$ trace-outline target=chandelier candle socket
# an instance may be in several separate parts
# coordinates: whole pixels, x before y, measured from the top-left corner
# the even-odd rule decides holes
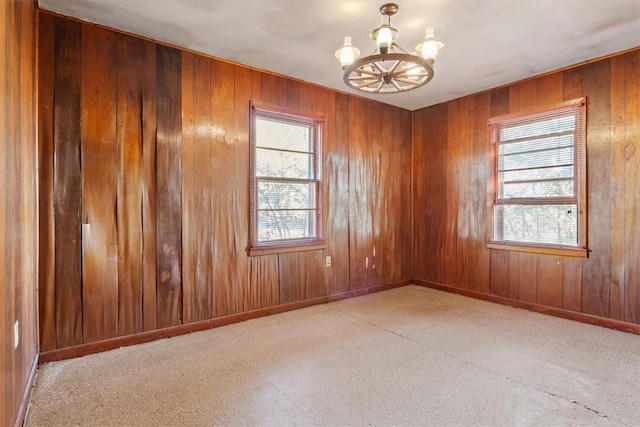
[[[417,52],[409,53],[396,43],[399,34],[398,30],[392,27],[390,23],[391,18],[398,10],[398,5],[390,2],[379,7],[383,20],[382,24],[371,32],[371,38],[376,42],[377,48],[369,55],[358,59],[360,51],[351,45],[351,36],[344,37],[344,46],[336,51],[335,56],[339,59],[344,72],[343,79],[346,85],[357,90],[370,93],[398,93],[418,88],[428,83],[434,77],[434,70],[433,65],[438,52],[444,45],[434,38],[433,28],[427,28],[425,39],[416,48]]]

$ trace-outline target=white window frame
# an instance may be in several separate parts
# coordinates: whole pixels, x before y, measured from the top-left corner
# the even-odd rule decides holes
[[[280,107],[251,103],[250,108],[250,202],[249,211],[250,215],[249,228],[249,255],[261,255],[265,254],[325,249],[323,215],[322,154],[321,156],[323,118],[318,116]],[[258,183],[262,180],[269,181],[294,182],[307,183],[315,186],[315,208],[313,213],[315,224],[314,235],[307,238],[288,238],[276,240],[259,240],[258,229],[258,215],[260,210],[258,204]],[[311,130],[310,135],[311,151],[309,152],[312,164],[310,168],[313,176],[303,179],[256,175],[257,153],[257,130],[256,123],[257,119],[264,119],[287,124],[309,126]],[[271,148],[268,149],[275,151],[288,151]]]
[[[546,107],[524,112],[494,117],[488,120],[489,161],[490,167],[488,187],[487,244],[488,248],[569,256],[586,257],[588,253],[587,246],[587,212],[586,173],[586,98],[580,98]],[[550,197],[511,198],[501,197],[502,189],[499,179],[499,168],[498,147],[500,143],[500,130],[506,127],[533,123],[555,117],[565,116],[573,113],[576,117],[576,125],[573,135],[573,183],[574,193],[573,197]],[[538,242],[505,240],[501,232],[503,223],[500,214],[502,205],[536,205],[571,204],[577,204],[577,241],[575,245]],[[537,138],[541,137],[539,136],[524,137],[523,140]]]

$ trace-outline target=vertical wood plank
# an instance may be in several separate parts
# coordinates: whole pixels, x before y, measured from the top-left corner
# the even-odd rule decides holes
[[[520,288],[521,284],[520,277],[520,255],[525,255],[518,252],[509,252],[508,258],[509,260],[508,267],[509,277],[508,294],[509,298],[517,299],[522,297],[520,293]],[[526,283],[523,279],[522,283]]]
[[[491,264],[490,267],[491,271],[490,272],[490,290],[492,294],[500,296],[508,297],[509,293],[509,253],[506,251],[496,250],[492,250],[490,254],[490,260]]]
[[[609,313],[609,270],[610,256],[609,235],[610,231],[609,206],[610,197],[609,193],[610,163],[609,153],[610,135],[610,92],[609,81],[610,75],[609,60],[593,63],[583,67],[583,89],[587,99],[587,151],[588,175],[588,230],[598,231],[589,235],[589,257],[583,261],[582,285],[582,296],[583,312],[606,317]]]
[[[458,179],[458,175],[461,171],[457,162],[459,154],[459,140],[458,133],[461,121],[461,107],[460,100],[455,100],[448,104],[447,112],[448,116],[447,138],[446,149],[446,160],[447,168],[445,172],[447,177],[446,182],[445,205],[445,242],[444,251],[445,272],[444,283],[451,286],[457,286],[457,278],[459,267],[457,256],[457,247],[458,213],[460,195],[459,194],[460,189]]]
[[[141,186],[142,206],[141,210],[143,249],[142,257],[143,271],[143,331],[155,330],[157,326],[157,272],[156,268],[157,256],[157,229],[156,212],[157,208],[156,167],[157,118],[156,105],[156,52],[155,45],[150,42],[144,42],[142,54],[143,59],[142,82],[143,86],[142,95],[142,167]]]
[[[537,255],[533,253],[519,253],[517,261],[519,265],[518,290],[518,295],[519,299],[529,302],[535,302],[537,293],[537,277],[538,273],[537,260]]]
[[[610,250],[610,317],[619,320],[624,320],[624,312],[626,291],[625,278],[625,246],[627,235],[625,228],[625,176],[626,172],[624,151],[626,144],[626,102],[619,101],[626,98],[626,56],[617,56],[610,59],[610,120],[611,124],[610,135],[610,176],[609,180],[610,186],[610,204],[609,208],[610,222],[609,244]]]
[[[194,177],[194,140],[196,133],[194,106],[194,98],[196,93],[194,80],[198,79],[194,74],[194,64],[199,58],[194,54],[183,52],[181,64],[182,68],[181,73],[182,117],[181,156],[183,173],[182,180],[182,247],[185,248],[182,255],[182,311],[184,323],[190,323],[197,319],[195,312],[199,307],[200,300],[196,296],[195,272],[196,268],[196,242],[195,223],[196,219]],[[208,299],[205,305],[209,306]]]
[[[479,276],[478,261],[479,257],[478,248],[478,241],[480,240],[478,234],[478,219],[486,209],[484,205],[480,205],[480,200],[484,200],[484,196],[486,185],[486,181],[480,184],[480,167],[482,163],[486,163],[486,156],[482,156],[478,157],[478,118],[476,110],[478,106],[477,100],[478,96],[468,97],[469,109],[466,132],[467,136],[466,163],[468,174],[466,181],[468,203],[467,204],[468,213],[466,219],[468,223],[468,232],[466,241],[467,251],[465,263],[467,264],[468,271],[466,279],[466,289],[478,290],[479,286]],[[487,147],[483,138],[481,141],[482,147]],[[484,234],[481,239],[484,241]]]
[[[386,133],[381,133],[381,138],[385,143],[380,150],[384,153],[381,157],[380,166],[381,203],[380,220],[380,242],[382,258],[380,264],[382,271],[382,283],[394,283],[411,277],[410,264],[412,255],[410,242],[414,238],[410,232],[411,216],[411,174],[407,173],[411,167],[411,159],[410,155],[411,145],[411,122],[409,113],[389,108],[385,114],[396,126],[387,126]]]
[[[54,69],[54,54],[55,42],[54,19],[51,15],[41,14],[39,19],[38,42],[38,73],[39,77],[38,86],[38,116],[39,192],[39,317],[40,347],[41,351],[48,351],[56,348],[55,255],[54,190],[54,86],[55,82]]]
[[[38,166],[36,132],[37,126],[36,101],[37,92],[36,69],[37,62],[36,39],[36,13],[33,5],[28,2],[19,2],[20,18],[19,22],[20,36],[16,42],[20,47],[19,72],[20,121],[19,119],[21,160],[19,164],[20,196],[20,234],[22,253],[19,260],[21,299],[15,303],[21,305],[21,315],[18,319],[22,324],[21,336],[22,348],[18,347],[20,362],[19,367],[20,371],[16,394],[22,403],[21,393],[28,384],[28,374],[38,350],[37,305],[38,255],[38,215],[37,192]]]
[[[567,257],[563,260],[562,283],[563,292],[562,297],[562,307],[565,309],[580,312],[582,307],[582,295],[581,291],[582,273],[582,259]]]
[[[7,425],[11,425],[15,423],[13,412],[12,380],[11,375],[4,374],[12,369],[11,354],[9,340],[10,334],[9,327],[14,319],[9,317],[11,301],[9,297],[12,290],[13,285],[4,279],[9,271],[8,259],[14,249],[3,243],[0,247],[0,275],[3,279],[0,283],[0,339],[0,366],[4,370],[0,380],[0,421]],[[11,28],[9,27],[7,17],[10,13],[11,2],[1,2],[0,7],[0,45],[3,49],[0,53],[0,69],[7,73],[5,78],[0,80],[0,137],[0,178],[3,183],[9,183],[10,179],[8,175],[12,146],[8,143],[11,127],[7,113],[10,109],[9,83],[11,79],[8,64],[10,59],[5,48]],[[2,202],[0,206],[0,231],[4,233],[10,229],[6,219],[10,215],[13,198],[9,192],[4,192],[0,195]]]
[[[584,67],[580,67],[567,70],[562,72],[563,78],[563,100],[570,100],[584,96],[583,95],[583,71]]]
[[[182,167],[183,172],[182,181],[182,245],[184,249],[182,259],[182,290],[183,298],[182,302],[183,322],[188,323],[198,320],[198,314],[203,304],[209,307],[209,298],[204,301],[197,295],[196,280],[196,251],[198,250],[196,240],[198,235],[196,221],[203,214],[197,214],[195,207],[196,191],[194,187],[194,142],[197,130],[194,103],[194,98],[203,91],[195,89],[195,81],[201,77],[194,70],[198,57],[194,54],[184,52],[182,56],[182,130],[181,145]],[[209,223],[209,215],[205,215],[205,223]],[[207,68],[207,82],[209,78],[209,69]],[[200,129],[204,126],[200,123]],[[206,99],[210,98],[205,94]]]
[[[563,77],[562,73],[552,73],[538,79],[537,90],[537,102],[538,106],[546,106],[561,102],[563,101]]]
[[[156,49],[157,103],[156,102],[157,128],[156,142],[157,146],[156,162],[157,208],[156,212],[157,238],[157,321],[158,327],[166,327],[180,324],[182,320],[181,236],[182,232],[181,170],[181,110],[181,52],[175,49],[157,45]]]
[[[327,222],[327,210],[326,206],[328,190],[327,185],[327,144],[332,145],[327,139],[332,138],[332,134],[328,134],[327,130],[328,128],[327,124],[329,111],[327,94],[328,90],[315,85],[303,84],[300,87],[300,103],[299,108],[303,111],[308,111],[324,118],[326,124],[322,128],[320,154],[321,176],[323,181],[322,192],[322,222],[325,233],[325,242],[327,242],[327,232],[329,225]],[[329,291],[329,274],[331,267],[327,268],[325,265],[325,257],[329,254],[327,250],[321,251],[311,251],[314,253],[307,255],[312,258],[313,262],[312,267],[317,270],[316,278],[312,282],[315,288],[312,294],[316,297],[328,295]]]
[[[377,284],[375,253],[375,226],[373,216],[379,212],[373,210],[377,204],[378,190],[376,186],[377,172],[377,159],[374,154],[375,150],[368,138],[368,134],[375,132],[367,127],[365,121],[356,119],[356,117],[365,117],[368,111],[365,100],[350,98],[349,103],[349,116],[351,120],[349,131],[349,188],[350,208],[349,213],[350,235],[350,289],[357,289]],[[370,123],[378,123],[373,119]]]
[[[291,303],[302,299],[301,284],[300,280],[301,272],[300,257],[305,256],[301,253],[294,252],[292,253],[283,253],[278,255],[279,291],[279,300],[280,304]]]
[[[486,92],[475,97],[476,103],[475,113],[476,111],[475,146],[473,161],[476,165],[475,184],[472,191],[478,192],[478,202],[476,206],[475,214],[477,223],[476,248],[477,260],[476,259],[477,268],[477,285],[471,288],[477,291],[489,293],[490,271],[490,250],[486,247],[487,239],[487,215],[488,211],[487,202],[488,197],[487,190],[487,183],[490,175],[489,166],[487,132],[486,125],[491,113],[491,92]]]
[[[83,283],[82,294],[83,320],[84,343],[118,336],[118,241],[116,220],[117,210],[116,170],[117,160],[116,131],[116,74],[113,68],[116,58],[116,36],[113,32],[95,27],[82,26],[82,70],[83,76],[81,85],[82,107],[81,121],[82,141],[82,270]]]
[[[325,209],[327,213],[326,228],[326,238],[328,245],[328,253],[332,258],[332,266],[328,269],[329,294],[344,292],[349,289],[350,280],[349,213],[349,134],[349,97],[344,94],[327,91],[327,112],[323,156],[325,160],[324,166],[325,192]]]
[[[143,331],[142,291],[143,276],[142,265],[142,165],[141,161],[142,155],[141,115],[142,107],[142,42],[135,38],[119,35],[117,41],[117,105],[116,109],[117,125],[118,168],[117,185],[117,242],[119,263],[118,268],[118,335],[128,335]]]
[[[626,55],[626,104],[625,108],[626,126],[626,143],[624,151],[626,175],[625,180],[625,225],[626,229],[625,244],[625,258],[626,262],[625,275],[625,320],[635,323],[640,323],[640,214],[640,144],[638,137],[640,129],[640,52],[637,50]]]
[[[251,287],[252,283],[249,279],[249,261],[247,256],[249,211],[248,213],[249,163],[249,103],[252,93],[252,87],[251,83],[252,73],[250,69],[236,65],[234,75],[234,120],[233,139],[234,161],[233,216],[234,223],[233,244],[235,252],[235,272],[237,279],[237,292],[236,296],[238,303],[237,307],[239,311],[247,311],[262,307],[262,302],[259,296],[258,289]]]
[[[537,292],[536,301],[540,304],[561,308],[563,305],[563,260],[561,256],[537,255]]]
[[[430,174],[430,195],[424,208],[434,212],[431,215],[431,226],[427,237],[432,243],[431,259],[427,260],[431,265],[429,271],[434,282],[446,284],[446,249],[447,227],[446,223],[447,217],[447,207],[445,203],[449,186],[449,178],[447,173],[449,166],[447,154],[448,148],[447,139],[449,124],[448,108],[446,104],[442,104],[433,108],[433,116],[429,118],[430,123],[429,127],[431,136],[427,142],[430,146],[431,163]]]
[[[234,176],[234,125],[235,121],[234,104],[234,79],[235,65],[220,61],[213,61],[211,65],[211,121],[212,125],[210,161],[211,169],[211,185],[212,189],[210,204],[212,234],[211,239],[213,247],[212,254],[213,258],[211,280],[215,283],[213,312],[217,316],[235,313],[238,309],[237,304],[237,293],[238,279],[235,273],[236,269],[236,252],[233,247],[235,226],[233,200]]]
[[[427,209],[426,203],[430,188],[429,183],[431,162],[429,152],[429,146],[425,140],[425,135],[428,131],[426,121],[428,109],[424,109],[413,112],[412,117],[412,163],[411,167],[412,183],[413,236],[412,243],[413,278],[420,280],[430,280],[430,275],[426,272],[434,262],[425,260],[431,251],[430,241],[427,237],[428,231],[431,227],[431,209]]]
[[[184,304],[192,313],[192,321],[208,319],[213,316],[216,302],[215,290],[219,284],[214,278],[214,244],[215,234],[212,229],[214,212],[218,207],[213,204],[213,193],[217,190],[212,181],[213,170],[217,164],[212,157],[214,130],[217,126],[212,116],[213,112],[212,104],[216,101],[212,98],[212,89],[215,82],[212,75],[212,60],[196,56],[194,60],[193,89],[192,93],[194,130],[190,169],[182,169],[191,176],[192,194],[192,210],[186,215],[184,202],[190,202],[183,200],[183,221],[188,220],[190,228],[187,232],[192,238],[192,245],[188,247],[193,259],[193,288],[192,299]]]
[[[470,133],[470,121],[473,116],[472,105],[472,99],[469,97],[465,97],[459,100],[459,107],[458,114],[460,117],[458,124],[457,137],[454,142],[457,146],[456,171],[456,180],[458,197],[456,210],[457,214],[456,247],[456,258],[458,266],[454,284],[462,288],[469,289],[470,266],[468,261],[470,241],[469,237],[470,231],[471,214],[470,185],[470,166],[469,158],[471,154]]]
[[[0,232],[4,239],[0,247],[0,343],[0,370],[0,424],[11,426],[17,423],[23,397],[28,385],[28,377],[37,352],[37,301],[35,294],[38,272],[37,182],[38,160],[36,156],[36,81],[35,3],[31,2],[8,1],[0,3],[0,68],[2,75],[0,82],[0,180],[2,187],[0,198]],[[20,344],[15,350],[13,343],[13,326],[16,321],[20,322]]]
[[[61,348],[82,343],[82,321],[81,234],[81,219],[82,185],[80,167],[80,148],[81,132],[80,125],[81,109],[80,105],[81,29],[78,23],[56,19],[54,26],[55,35],[54,120],[53,126],[54,136],[54,186],[55,260],[55,284],[56,346]]]

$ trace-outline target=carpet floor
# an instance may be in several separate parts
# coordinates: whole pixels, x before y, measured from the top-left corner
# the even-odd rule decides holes
[[[40,366],[27,415],[26,426],[103,426],[386,425],[489,425],[493,426],[530,425],[640,426],[640,336],[548,316],[416,286],[405,287],[270,316],[205,331]]]

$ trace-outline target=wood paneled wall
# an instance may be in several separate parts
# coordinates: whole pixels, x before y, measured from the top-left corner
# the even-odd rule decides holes
[[[40,339],[42,352],[295,302],[411,279],[411,217],[410,200],[411,112],[179,50],[43,13],[40,17],[40,94],[41,158],[40,189],[41,213]],[[248,251],[249,100],[313,112],[326,118],[323,146],[325,218],[328,249],[249,257]],[[326,255],[332,256],[332,267],[325,268]]]
[[[617,56],[413,112],[413,194],[415,233],[414,278],[423,281],[632,323],[640,325],[640,49]],[[586,259],[486,249],[487,155],[486,124],[488,117],[521,111],[583,96],[587,96],[588,239],[589,255]]]
[[[36,44],[36,18],[33,0],[9,0],[0,2],[0,184],[0,235],[2,239],[0,249],[0,425],[9,426],[20,423],[25,411],[37,356],[37,306],[36,302],[37,272],[37,176],[35,92]],[[14,349],[14,325],[17,320],[20,330],[18,347]]]

